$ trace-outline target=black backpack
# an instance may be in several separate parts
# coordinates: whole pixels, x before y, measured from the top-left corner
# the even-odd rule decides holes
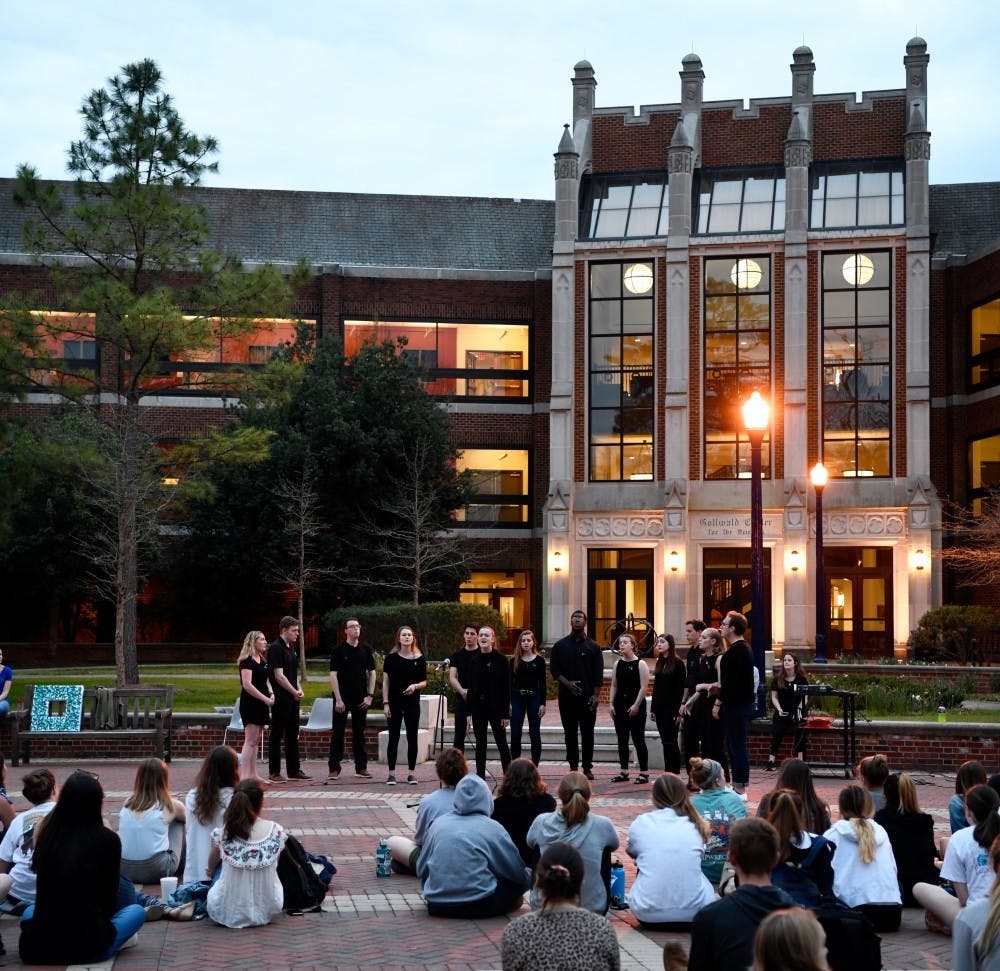
[[[309,855],[295,836],[289,835],[278,859],[277,872],[283,891],[283,910],[291,912],[319,911],[328,887],[316,872],[311,863]]]
[[[832,971],[878,971],[882,968],[881,941],[871,922],[862,912],[850,908],[836,897],[826,896],[813,912],[825,930],[827,941],[828,962]]]
[[[799,864],[787,860],[779,865],[772,871],[771,880],[773,885],[779,887],[791,896],[797,905],[809,909],[816,909],[821,901],[820,891],[812,876],[812,865],[823,850],[831,845],[829,841],[819,836],[814,836],[809,851]]]

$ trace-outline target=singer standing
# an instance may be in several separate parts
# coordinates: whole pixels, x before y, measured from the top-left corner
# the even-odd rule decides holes
[[[467,709],[471,719],[476,738],[476,767],[478,776],[486,778],[487,726],[491,729],[498,749],[504,773],[510,763],[510,754],[506,733],[510,715],[511,695],[509,663],[505,655],[496,649],[496,638],[494,630],[487,625],[479,629],[477,636],[479,650],[470,664]]]
[[[571,633],[555,643],[551,651],[550,666],[552,677],[559,682],[558,706],[564,731],[567,756],[571,771],[577,771],[580,759],[580,749],[577,735],[578,729],[582,745],[583,773],[589,781],[594,779],[592,771],[595,727],[599,697],[604,675],[603,653],[597,643],[586,634],[587,616],[583,610],[573,611],[570,619]]]
[[[465,754],[465,741],[468,725],[467,699],[469,683],[469,666],[475,656],[479,654],[478,629],[474,623],[466,623],[463,632],[464,645],[449,658],[449,682],[453,691],[454,703],[454,734],[453,747]]]
[[[361,626],[358,618],[349,618],[345,624],[345,638],[331,650],[330,669],[330,680],[334,703],[330,744],[328,756],[328,782],[340,777],[348,712],[351,718],[352,746],[356,775],[362,778],[372,778],[367,769],[367,755],[365,745],[365,731],[367,712],[373,702],[376,674],[374,652],[370,645],[360,640]]]
[[[387,749],[388,785],[396,785],[395,770],[401,724],[405,723],[409,774],[406,782],[411,785],[417,785],[415,773],[418,744],[421,690],[427,685],[427,665],[412,627],[402,625],[396,633],[392,651],[385,659],[383,665],[383,707],[388,723],[389,737]]]

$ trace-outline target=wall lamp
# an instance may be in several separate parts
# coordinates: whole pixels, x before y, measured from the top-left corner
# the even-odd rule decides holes
[[[681,558],[679,552],[675,550],[671,550],[668,555],[668,563],[670,571],[675,573],[679,571]]]
[[[928,565],[928,558],[926,552],[922,549],[917,549],[913,555],[913,564],[915,569],[922,572]]]
[[[563,566],[563,554],[559,551],[557,551],[552,554],[552,566],[553,572],[557,573],[562,572]]]
[[[793,549],[789,554],[789,567],[792,572],[797,572],[800,570],[802,563],[802,554],[797,550]]]

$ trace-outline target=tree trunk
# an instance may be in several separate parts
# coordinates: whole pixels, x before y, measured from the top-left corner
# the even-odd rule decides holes
[[[118,551],[116,570],[116,606],[115,639],[116,678],[119,686],[139,683],[139,673],[136,642],[137,622],[138,551],[137,509],[139,498],[139,470],[138,456],[139,434],[139,402],[126,401],[123,408],[123,420],[118,513]]]

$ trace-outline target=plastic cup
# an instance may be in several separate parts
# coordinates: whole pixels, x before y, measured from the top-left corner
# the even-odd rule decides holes
[[[179,880],[175,877],[165,877],[160,880],[161,898],[162,904],[167,904],[170,896],[177,888]]]

